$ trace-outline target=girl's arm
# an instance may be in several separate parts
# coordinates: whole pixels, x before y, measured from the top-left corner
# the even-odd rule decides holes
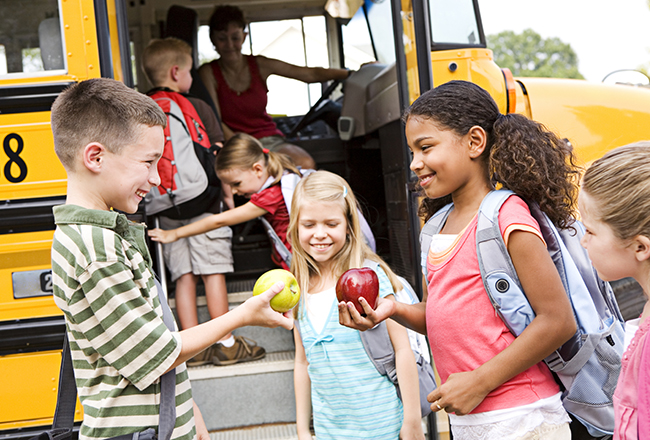
[[[228,211],[210,216],[176,229],[168,230],[164,230],[156,228],[147,233],[155,241],[166,243],[173,242],[181,238],[192,236],[207,232],[225,226],[233,225],[245,222],[251,220],[268,213],[269,212],[257,206],[250,202]]]
[[[318,67],[306,67],[293,65],[276,59],[268,58],[261,56],[256,57],[261,76],[264,80],[273,74],[298,80],[307,83],[322,82],[335,79],[342,80],[346,79],[349,75],[350,71],[343,69],[333,69]]]
[[[434,410],[437,404],[448,412],[454,412],[459,415],[467,414],[483,401],[486,395],[503,383],[541,361],[571,337],[576,332],[576,325],[570,303],[555,267],[542,241],[532,233],[519,230],[511,233],[508,242],[508,250],[523,288],[536,316],[528,327],[503,351],[473,371],[451,374],[445,383],[431,393],[428,397]]]
[[[295,355],[294,378],[294,383],[296,406],[296,411],[297,431],[299,440],[311,440],[312,438],[310,431],[311,407],[311,385],[308,373],[308,364],[298,328],[294,328]]]
[[[195,423],[197,440],[210,440],[210,435],[203,418],[199,408],[195,401],[193,401],[193,407]]]
[[[366,317],[362,317],[355,308],[352,302],[340,302],[338,306],[339,310],[339,324],[362,331],[370,329],[387,318],[391,318],[404,326],[417,332],[426,335],[426,324],[425,320],[426,306],[426,297],[419,303],[411,305],[399,302],[393,299],[385,298],[378,298],[378,304],[375,310],[370,307],[365,298],[361,297],[359,301],[366,313]]]
[[[388,332],[395,352],[395,358],[397,375],[400,388],[403,406],[404,418],[400,434],[400,439],[405,440],[423,440],[424,438],[421,422],[422,417],[420,405],[419,382],[417,369],[413,352],[411,348],[408,336],[406,329],[392,320],[386,322]]]

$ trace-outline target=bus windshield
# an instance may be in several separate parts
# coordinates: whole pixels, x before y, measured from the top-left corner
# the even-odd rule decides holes
[[[430,0],[429,2],[432,44],[432,49],[436,50],[436,46],[444,45],[475,46],[485,46],[476,13],[473,0]]]

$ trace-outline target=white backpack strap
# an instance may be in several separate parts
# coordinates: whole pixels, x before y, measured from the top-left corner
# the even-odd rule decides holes
[[[427,258],[433,236],[439,233],[445,223],[453,205],[454,204],[448,204],[435,213],[423,226],[420,235],[421,261],[422,272],[426,281],[427,273]]]
[[[266,218],[260,215],[259,219],[262,223],[265,228],[268,236],[279,255],[288,267],[292,266],[291,265],[291,261],[292,255],[291,253],[282,241]]]

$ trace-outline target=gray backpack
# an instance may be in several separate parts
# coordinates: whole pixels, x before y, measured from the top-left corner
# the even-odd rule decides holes
[[[575,232],[566,229],[558,230],[536,204],[529,204],[530,212],[539,225],[550,255],[559,273],[572,306],[578,329],[575,335],[545,360],[551,371],[555,374],[563,388],[562,399],[565,409],[584,425],[592,436],[598,437],[614,434],[614,414],[612,398],[620,370],[624,335],[624,321],[610,285],[599,278],[580,242],[584,232],[584,226],[577,220],[574,224]],[[488,296],[497,313],[512,333],[518,337],[535,316],[525,296],[499,228],[498,217],[501,206],[514,192],[506,190],[491,191],[483,200],[479,209],[476,236],[477,255],[482,278]],[[438,234],[444,225],[453,205],[449,204],[436,213],[424,226],[420,235],[422,268],[425,274],[428,253],[433,235]]]
[[[398,396],[401,397],[396,368],[394,351],[385,322],[382,322],[373,328],[360,333],[362,343],[369,357],[380,374],[387,376],[397,389]],[[427,397],[436,387],[434,371],[430,363],[429,349],[425,336],[407,328],[410,342],[415,358],[419,381],[420,403],[423,418],[432,412]],[[420,302],[411,286],[404,278],[398,276],[403,288],[394,294],[397,300],[408,304]],[[367,259],[363,265],[376,270],[378,263]]]

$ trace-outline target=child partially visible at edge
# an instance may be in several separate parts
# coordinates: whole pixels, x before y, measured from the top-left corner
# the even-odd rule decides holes
[[[367,318],[363,318],[349,303],[339,303],[340,322],[353,328],[366,329],[389,317],[428,336],[434,361],[443,383],[427,397],[433,411],[445,410],[449,415],[454,439],[570,439],[574,425],[579,429],[579,422],[572,423],[562,404],[560,389],[543,360],[572,336],[577,331],[572,309],[556,269],[548,253],[540,231],[524,200],[537,203],[556,225],[563,228],[571,227],[577,194],[578,169],[574,166],[573,153],[566,143],[537,123],[519,114],[501,115],[492,97],[477,85],[463,81],[451,81],[426,92],[415,101],[404,115],[406,137],[412,156],[410,168],[417,176],[426,197],[419,211],[425,221],[444,205],[453,202],[453,207],[440,233],[433,238],[426,262],[427,294],[422,304],[410,305],[381,299],[375,312],[361,299]],[[504,204],[499,213],[499,226],[519,279],[536,316],[516,339],[496,313],[484,288],[476,253],[477,212],[483,199],[498,184],[515,192]]]
[[[225,274],[232,272],[234,263],[231,248],[232,229],[223,227],[210,232],[188,237],[163,245],[163,256],[175,287],[176,312],[182,329],[193,327],[199,324],[197,305],[197,285],[200,278],[203,282],[208,311],[212,319],[227,313],[229,308]],[[160,90],[171,94],[177,100],[187,99],[196,110],[200,118],[199,124],[204,127],[212,145],[222,146],[223,133],[215,115],[207,103],[188,94],[191,85],[192,49],[185,41],[171,37],[163,39],[153,39],[144,50],[142,56],[143,69],[154,88],[147,93],[150,97]],[[249,338],[228,334],[218,342],[187,362],[190,367],[212,363],[216,365],[225,365],[261,359],[266,354],[265,349]],[[222,183],[220,188],[211,186],[199,196],[208,199],[201,201],[208,210],[193,216],[184,214],[175,219],[162,214],[157,215],[163,229],[173,229],[203,219],[221,211],[222,199],[229,208],[234,206],[229,186]],[[165,148],[172,148],[171,142]]]
[[[293,249],[292,270],[300,286],[302,294],[296,317],[299,324],[294,330],[296,350],[294,376],[298,436],[300,440],[312,439],[309,428],[312,407],[315,433],[318,439],[423,439],[418,378],[414,357],[405,328],[393,321],[387,321],[388,332],[395,351],[397,372],[403,403],[398,396],[394,385],[386,376],[379,373],[365,351],[358,331],[341,326],[338,321],[335,285],[340,276],[348,269],[363,267],[366,261],[370,261],[380,281],[380,296],[393,296],[396,289],[401,289],[401,283],[385,262],[367,246],[362,236],[356,199],[346,181],[338,175],[325,171],[318,171],[303,178],[297,186],[293,197],[289,233]]]
[[[55,304],[64,312],[79,397],[84,409],[84,417],[79,433],[80,440],[101,439],[140,432],[149,428],[157,429],[159,422],[160,378],[166,372],[176,368],[176,423],[170,439],[209,439],[208,432],[192,397],[185,362],[236,328],[247,325],[292,328],[294,319],[271,310],[269,300],[282,289],[282,282],[224,315],[188,330],[170,331],[162,321],[163,294],[157,290],[151,257],[145,243],[144,226],[130,221],[121,212],[134,213],[149,190],[161,182],[156,168],[163,151],[166,116],[152,99],[112,79],[96,78],[75,84],[62,92],[53,104],[51,116],[55,150],[67,173],[67,203],[54,208],[56,228],[52,246],[52,266]]]
[[[291,245],[286,237],[289,224],[289,213],[282,192],[280,181],[284,173],[293,173],[301,176],[300,172],[289,158],[283,154],[271,152],[252,136],[242,133],[238,133],[228,140],[223,149],[219,152],[216,167],[218,177],[231,188],[233,194],[249,198],[250,202],[219,214],[212,215],[179,228],[169,230],[155,229],[149,231],[149,235],[153,240],[165,243],[170,243],[183,238],[207,232],[220,227],[239,224],[264,215],[285,246],[291,252]],[[274,249],[272,255],[275,263],[286,270],[290,269]]]
[[[600,278],[607,282],[631,276],[640,284],[646,297],[650,291],[650,142],[640,142],[614,149],[593,163],[585,172],[578,201],[581,218],[586,229],[582,242]],[[614,440],[637,440],[650,438],[650,341],[647,336],[650,328],[650,302],[646,302],[642,315],[636,319],[626,322],[625,349],[621,365],[621,370],[613,398],[615,417]]]

